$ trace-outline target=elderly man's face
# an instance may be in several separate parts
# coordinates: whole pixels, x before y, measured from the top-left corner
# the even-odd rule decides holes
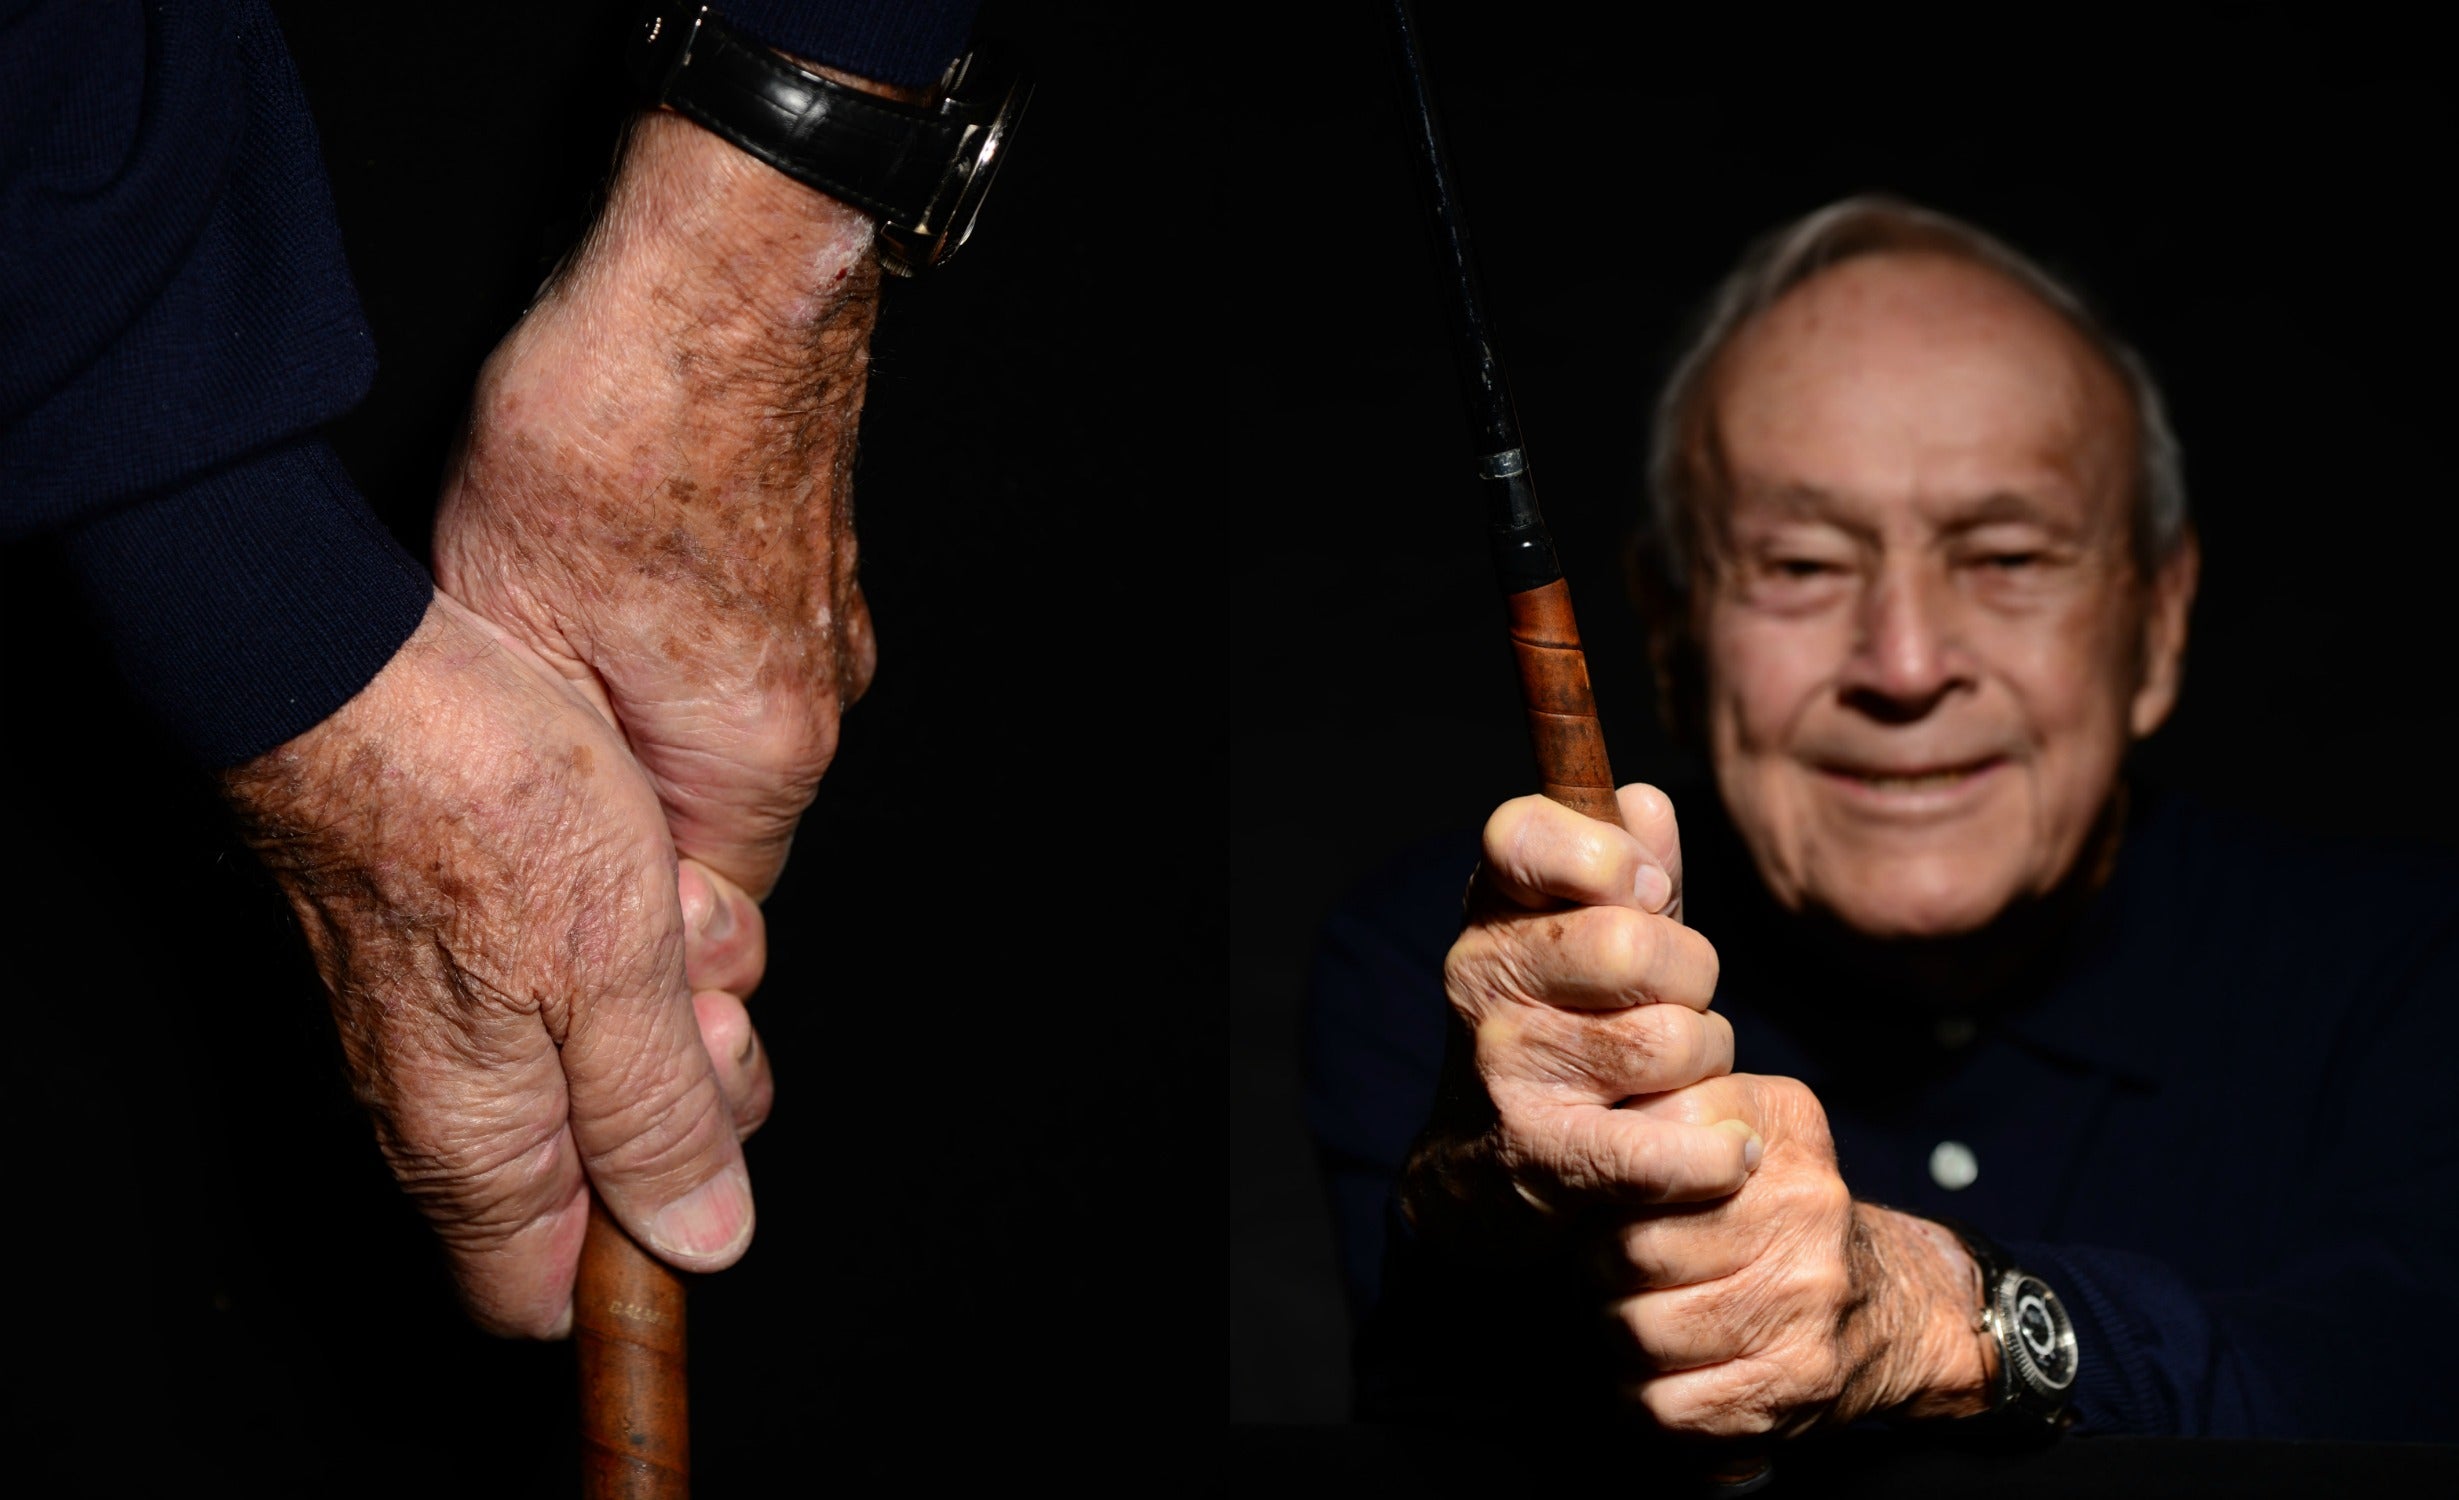
[[[1770,887],[1788,908],[1822,908],[1875,936],[1937,936],[1975,930],[2019,898],[2053,888],[2076,863],[2112,791],[2126,744],[2156,727],[2172,705],[2195,566],[2190,546],[2148,583],[2133,564],[2129,491],[2135,448],[2130,405],[2118,377],[2062,319],[1992,272],[1940,255],[1877,255],[1851,260],[1792,291],[1727,349],[1710,395],[1731,496],[1725,543],[1701,597],[1711,745],[1720,788]]]

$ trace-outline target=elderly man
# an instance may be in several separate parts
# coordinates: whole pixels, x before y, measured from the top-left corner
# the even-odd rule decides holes
[[[2172,436],[2144,366],[2060,282],[1969,225],[1883,199],[1837,203],[1770,236],[1735,271],[1659,403],[1644,586],[1667,717],[1708,751],[1716,798],[1623,789],[1624,833],[1532,796],[1503,805],[1475,843],[1395,870],[1333,919],[1318,966],[1310,1027],[1310,1109],[1361,1310],[1360,1399],[1369,1415],[1632,1413],[1675,1435],[1749,1440],[1884,1417],[2014,1431],[2446,1438],[2459,1434],[2430,1334],[2459,1303],[2459,1117],[2441,1063],[2459,1044],[2459,879],[2444,860],[2312,845],[2127,785],[2125,755],[2175,704],[2199,562]]]

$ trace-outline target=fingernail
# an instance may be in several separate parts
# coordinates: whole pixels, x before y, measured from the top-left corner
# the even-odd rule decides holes
[[[702,938],[713,943],[721,941],[731,934],[737,924],[732,904],[712,888],[710,908],[700,928]]]
[[[717,1257],[735,1249],[749,1235],[752,1225],[752,1202],[746,1173],[738,1166],[731,1167],[659,1211],[652,1220],[648,1230],[654,1249],[693,1258]]]
[[[1670,877],[1663,869],[1651,864],[1642,866],[1635,880],[1635,896],[1643,910],[1654,912],[1661,910],[1671,895]]]
[[[1760,1164],[1764,1154],[1764,1145],[1761,1136],[1740,1120],[1728,1119],[1717,1123],[1719,1128],[1745,1135],[1743,1154],[1746,1170],[1755,1171]]]
[[[687,863],[678,870],[677,883],[678,898],[687,931],[700,932],[705,928],[715,907],[721,905],[711,884],[701,873]]]

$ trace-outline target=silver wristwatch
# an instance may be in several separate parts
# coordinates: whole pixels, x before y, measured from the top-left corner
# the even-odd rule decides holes
[[[1998,1352],[1998,1372],[1992,1396],[1991,1415],[2002,1414],[2016,1424],[2056,1429],[2068,1421],[2067,1409],[2080,1368],[2080,1350],[2074,1324],[2054,1291],[2039,1278],[2014,1265],[1997,1243],[1958,1221],[1936,1219],[1963,1241],[1981,1274],[1980,1329],[1994,1341]]]

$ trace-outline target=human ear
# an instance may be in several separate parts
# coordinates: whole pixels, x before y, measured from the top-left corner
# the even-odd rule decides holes
[[[2157,730],[2173,710],[2181,684],[2189,617],[2199,580],[2199,539],[2190,525],[2170,555],[2158,565],[2151,579],[2140,644],[2141,674],[2130,706],[2129,723],[2133,738],[2140,740]]]

